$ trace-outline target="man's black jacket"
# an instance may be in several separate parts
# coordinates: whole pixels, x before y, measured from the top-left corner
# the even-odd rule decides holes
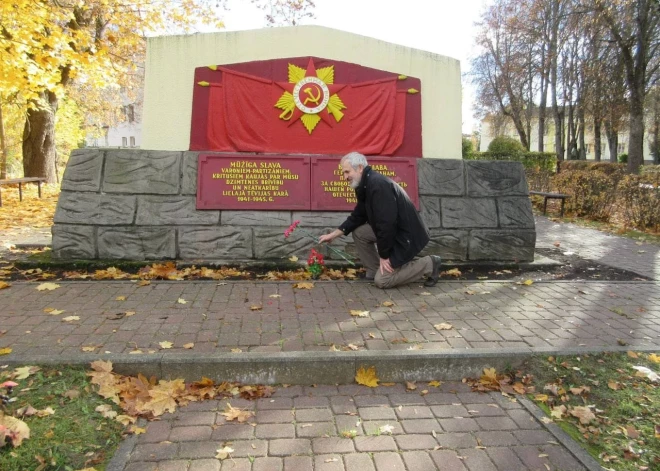
[[[356,190],[357,204],[351,214],[339,228],[346,235],[365,223],[369,223],[376,235],[378,253],[381,258],[388,259],[393,267],[399,267],[410,261],[419,254],[429,241],[428,230],[408,196],[398,184],[367,166],[363,171],[359,186]]]

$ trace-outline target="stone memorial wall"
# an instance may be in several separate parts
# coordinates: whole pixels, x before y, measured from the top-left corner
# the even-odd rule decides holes
[[[310,240],[295,232],[287,239],[283,238],[285,229],[297,219],[308,232],[319,235],[337,227],[349,213],[345,211],[323,211],[312,201],[310,210],[197,209],[199,152],[82,149],[72,152],[64,175],[53,227],[53,256],[60,259],[199,260],[224,262],[265,261],[277,262],[295,255],[304,260],[309,252]],[[536,234],[527,185],[522,165],[514,162],[417,159],[417,186],[421,214],[431,233],[431,241],[421,255],[436,254],[447,260],[480,262],[489,261],[533,261]],[[349,252],[353,251],[351,236],[337,239],[332,245]]]

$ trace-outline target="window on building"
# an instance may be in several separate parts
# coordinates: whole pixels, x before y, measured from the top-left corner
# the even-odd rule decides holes
[[[126,137],[122,137],[122,147],[127,147],[128,143],[128,141]]]
[[[132,136],[130,138],[130,147],[135,147],[135,138],[136,137]]]
[[[134,105],[130,104],[122,107],[125,119],[127,122],[131,123],[135,121],[135,118]]]

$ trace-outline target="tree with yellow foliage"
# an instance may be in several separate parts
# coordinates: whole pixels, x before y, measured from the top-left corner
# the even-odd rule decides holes
[[[55,115],[68,87],[76,81],[94,89],[123,85],[135,70],[138,62],[144,56],[145,38],[151,34],[171,32],[188,32],[200,25],[222,27],[220,15],[226,5],[223,0],[4,0],[0,4],[0,106],[7,97],[16,97],[26,109],[22,148],[24,175],[45,177],[48,182],[56,182]]]

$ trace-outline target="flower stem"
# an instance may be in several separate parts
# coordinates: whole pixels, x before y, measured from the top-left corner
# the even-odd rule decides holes
[[[353,257],[347,253],[333,247],[328,244],[327,247],[346,261],[352,266],[356,265],[351,260]],[[305,235],[313,240],[318,244],[320,244],[318,237],[315,236],[304,229],[298,228],[297,230],[301,231]]]

